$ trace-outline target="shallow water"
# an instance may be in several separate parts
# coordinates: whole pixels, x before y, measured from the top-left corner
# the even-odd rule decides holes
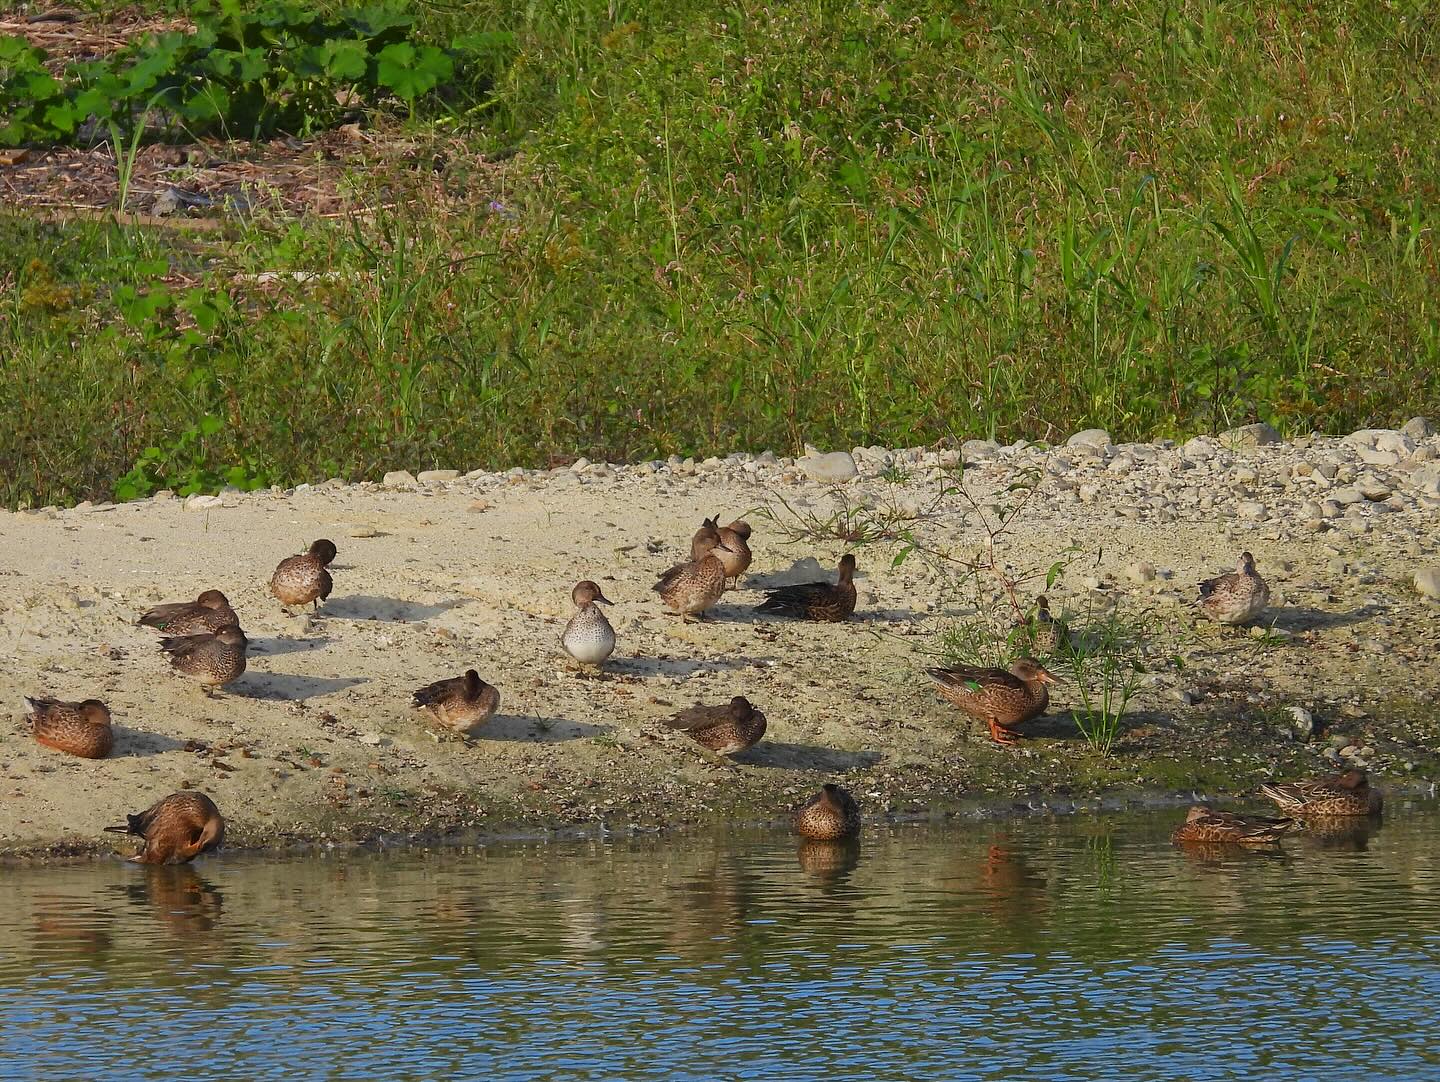
[[[803,846],[780,834],[578,843],[506,843],[475,849],[281,859],[222,855],[191,867],[145,869],[119,862],[0,869],[0,1076],[48,1078],[298,1077],[651,1078],[1249,1079],[1440,1079],[1440,864],[1435,845],[1440,809],[1400,802],[1369,837],[1292,839],[1281,856],[1178,853],[1166,839],[1179,814],[868,829],[858,848]]]

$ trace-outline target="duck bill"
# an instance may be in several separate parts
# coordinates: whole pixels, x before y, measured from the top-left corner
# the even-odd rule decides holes
[[[593,601],[609,605],[614,603],[601,593],[597,593]]]

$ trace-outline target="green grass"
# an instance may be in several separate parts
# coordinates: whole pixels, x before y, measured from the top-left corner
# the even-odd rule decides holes
[[[1440,406],[1435,231],[1440,210],[1435,16],[1427,4],[1398,0],[1368,15],[1340,2],[1245,5],[1122,0],[1108,5],[891,2],[716,5],[585,0],[539,5],[463,0],[425,16],[433,30],[512,30],[518,45],[485,108],[410,134],[465,132],[475,146],[507,158],[490,194],[459,211],[383,211],[348,222],[263,223],[205,238],[91,223],[47,224],[0,212],[1,500],[14,506],[110,496],[125,475],[197,486],[374,477],[389,467],[537,465],[581,455],[609,460],[747,449],[926,443],[941,437],[1052,438],[1096,424],[1120,438],[1184,435],[1264,418],[1292,432],[1391,423]],[[277,300],[232,284],[236,273],[296,269],[336,274]],[[147,305],[144,296],[170,267],[200,275],[198,292]]]

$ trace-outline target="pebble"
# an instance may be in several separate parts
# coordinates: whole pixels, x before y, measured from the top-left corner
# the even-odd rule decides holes
[[[1265,446],[1282,442],[1282,438],[1277,430],[1267,423],[1257,423],[1242,426],[1224,433],[1220,438],[1220,445],[1233,448]]]
[[[1417,592],[1423,596],[1433,599],[1440,600],[1440,567],[1421,568],[1414,572],[1413,583]]]
[[[1127,566],[1125,573],[1130,581],[1139,584],[1153,582],[1157,576],[1156,568],[1149,562],[1139,561]]]
[[[1287,708],[1296,731],[1302,738],[1307,739],[1316,734],[1317,730],[1313,715],[1309,710],[1297,705],[1293,705]]]
[[[1095,428],[1080,431],[1070,436],[1066,443],[1067,448],[1092,448],[1098,450],[1102,450],[1113,442],[1107,430]]]
[[[801,459],[798,464],[810,480],[822,483],[837,484],[855,478],[858,474],[858,468],[851,452],[837,451],[824,454],[809,455]]]

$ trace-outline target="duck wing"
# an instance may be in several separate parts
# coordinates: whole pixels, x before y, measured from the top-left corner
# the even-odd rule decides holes
[[[676,565],[662,574],[652,588],[653,592],[662,593],[679,577],[693,565],[688,562]]]
[[[665,720],[666,726],[677,731],[694,732],[711,727],[729,718],[729,705],[707,706],[697,705],[682,711]]]
[[[1007,670],[989,667],[958,665],[957,666],[928,668],[926,672],[936,683],[942,686],[977,694],[987,689],[1000,689],[1023,692],[1027,689],[1025,683]]]
[[[452,699],[463,694],[464,677],[441,680],[425,686],[413,692],[413,702],[416,707],[432,706]]]
[[[767,592],[766,599],[758,606],[756,611],[784,613],[803,612],[811,606],[828,598],[835,588],[833,584],[825,582],[812,582],[789,586]]]
[[[213,634],[204,633],[192,635],[165,637],[160,640],[160,648],[174,658],[190,656],[198,649],[213,642],[215,638]]]

